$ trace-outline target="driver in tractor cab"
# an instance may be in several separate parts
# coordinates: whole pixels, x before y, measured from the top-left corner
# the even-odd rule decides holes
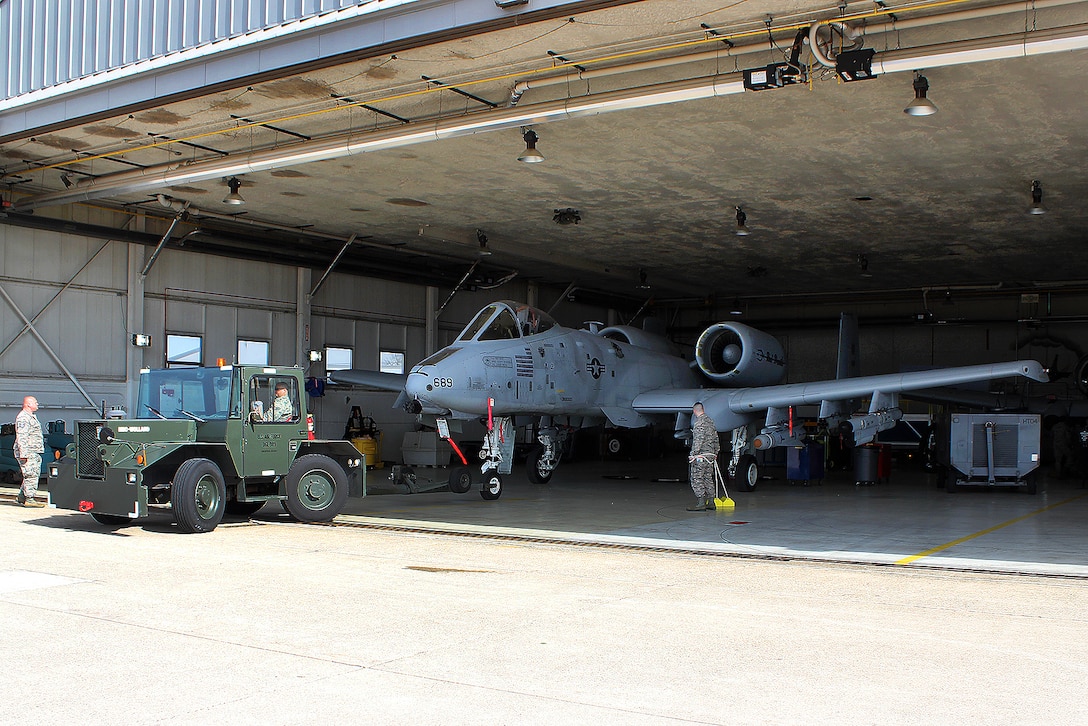
[[[278,382],[275,386],[275,396],[270,410],[265,416],[265,420],[276,422],[290,422],[294,417],[294,412],[293,405],[290,398],[287,384],[283,382]]]

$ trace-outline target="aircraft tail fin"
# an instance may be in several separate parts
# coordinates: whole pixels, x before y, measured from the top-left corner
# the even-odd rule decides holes
[[[840,319],[838,353],[836,372],[836,379],[852,378],[860,375],[860,361],[858,323],[857,317],[853,314],[841,313]]]
[[[860,377],[860,363],[858,321],[856,315],[842,312],[840,316],[839,335],[836,368],[836,380]],[[819,416],[823,419],[831,419],[849,416],[850,412],[856,408],[858,402],[854,400],[844,401],[836,401],[824,400],[821,404]]]

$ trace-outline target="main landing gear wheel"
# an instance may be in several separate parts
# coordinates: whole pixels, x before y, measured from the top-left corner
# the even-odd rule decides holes
[[[740,491],[751,492],[755,490],[759,480],[759,466],[754,456],[749,454],[745,454],[740,457],[737,465],[735,477],[736,486]]]
[[[492,473],[487,475],[480,493],[484,500],[496,500],[501,496],[502,490],[502,479],[500,475]]]
[[[549,482],[552,476],[554,469],[550,469],[546,467],[542,467],[541,463],[545,456],[546,451],[544,447],[535,447],[529,452],[526,462],[527,476],[530,482],[536,484],[545,484]]]
[[[449,476],[448,485],[451,492],[459,494],[467,493],[471,489],[472,483],[472,469],[467,466],[459,466],[452,469]]]
[[[348,492],[347,476],[341,466],[328,456],[317,454],[307,454],[297,459],[289,470],[287,477],[287,509],[294,518],[303,522],[316,522],[329,521],[339,514],[347,502]]]
[[[171,496],[171,503],[175,519],[180,530],[191,533],[211,532],[220,523],[225,513],[226,493],[224,480],[220,468],[212,461],[205,458],[195,458],[184,461],[175,474]]]

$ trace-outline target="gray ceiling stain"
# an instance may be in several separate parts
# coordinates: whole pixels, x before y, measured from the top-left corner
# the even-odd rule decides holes
[[[370,211],[370,210],[366,208],[355,207],[351,207],[350,206],[349,211],[360,213],[365,213]]]
[[[37,137],[37,141],[42,144],[50,147],[63,150],[84,149],[90,146],[89,142],[79,139],[51,134],[45,136]]]
[[[216,102],[210,105],[208,110],[211,112],[220,111],[234,112],[241,111],[250,108],[252,104],[239,98],[234,98]]]
[[[303,77],[296,77],[275,81],[255,87],[253,92],[269,98],[286,100],[311,99],[325,99],[330,98],[333,91],[332,87],[322,81],[316,81]]]
[[[396,71],[393,69],[383,65],[381,66],[374,66],[365,71],[365,75],[372,80],[389,80],[396,77]]]
[[[31,161],[38,161],[42,159],[41,156],[23,149],[5,148],[0,148],[0,157],[12,159]]]
[[[390,198],[385,201],[389,204],[407,207],[422,207],[429,206],[431,205],[427,202],[409,198]]]
[[[116,125],[92,125],[85,128],[86,132],[93,135],[116,139],[124,139],[135,138],[139,136],[139,132]]]
[[[174,193],[190,196],[193,195],[208,194],[207,190],[199,187],[180,185],[182,186],[173,186],[167,188]]]
[[[270,175],[274,177],[285,178],[310,178],[311,175],[291,169],[277,169],[270,172]]]
[[[305,194],[291,191],[284,191],[279,194],[286,197],[305,197]]]
[[[153,125],[173,126],[186,122],[190,119],[186,116],[182,116],[174,112],[164,108],[159,108],[138,114],[135,119],[142,123]]]

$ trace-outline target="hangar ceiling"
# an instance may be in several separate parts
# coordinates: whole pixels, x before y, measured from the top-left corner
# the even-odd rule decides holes
[[[375,53],[344,62],[102,118],[87,118],[4,141],[0,153],[14,206],[7,223],[48,226],[52,218],[89,219],[79,205],[141,214],[153,239],[161,235],[177,210],[190,205],[171,242],[199,250],[326,267],[349,236],[358,235],[340,263],[345,271],[452,286],[476,263],[470,281],[479,284],[517,278],[601,291],[637,302],[646,298],[755,298],[780,294],[882,296],[926,289],[1000,286],[1021,291],[1088,281],[1077,254],[1088,229],[1086,49],[956,65],[921,66],[939,112],[923,118],[902,113],[914,94],[909,64],[937,47],[954,50],[1088,33],[1088,2],[1016,3],[1002,13],[957,20],[951,15],[994,3],[852,3],[845,6],[784,0],[644,0],[639,2],[573,3],[562,16],[525,14],[519,24]],[[800,52],[809,83],[591,114],[549,112],[606,101],[639,107],[654,92],[711,83],[736,90],[743,69],[784,61],[800,26],[842,16],[895,71],[849,84],[815,61],[807,43]],[[544,163],[519,163],[523,126],[533,127]],[[1028,215],[1031,181],[1039,180],[1048,214]],[[240,178],[244,207],[224,204],[230,176]],[[345,150],[324,160],[299,162],[299,154],[318,147]],[[437,133],[498,118],[497,130]],[[831,55],[843,49],[843,35],[822,30]],[[735,234],[737,206],[747,214],[748,237]],[[577,224],[556,224],[556,210],[577,210]],[[359,151],[368,139],[385,139],[387,148]],[[429,141],[411,144],[401,138],[420,129]],[[530,85],[511,107],[515,83]],[[480,230],[492,255],[480,256]]]

